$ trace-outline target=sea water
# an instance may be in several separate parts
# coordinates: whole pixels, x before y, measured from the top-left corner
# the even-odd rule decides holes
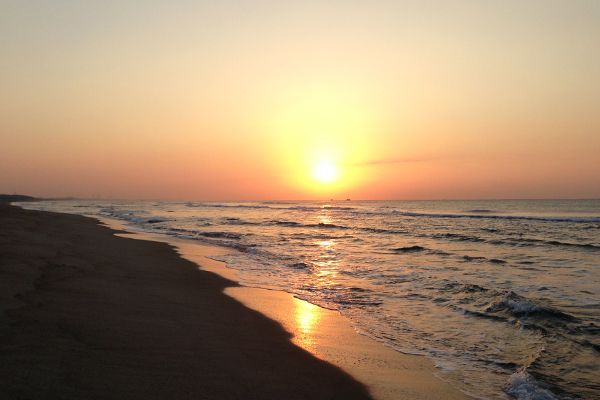
[[[410,201],[261,202],[243,203],[184,202],[142,202],[76,200],[23,203],[24,207],[125,220],[139,229],[226,246],[232,251],[219,259],[238,271],[243,285],[283,290],[319,306],[341,311],[361,333],[403,352],[426,355],[436,363],[439,376],[474,397],[490,399],[600,399],[600,200]]]

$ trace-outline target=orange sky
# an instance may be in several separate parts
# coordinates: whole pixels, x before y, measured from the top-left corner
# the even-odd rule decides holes
[[[53,196],[173,199],[233,200],[345,198],[362,199],[519,198],[600,197],[600,2],[588,1],[423,2],[373,1],[232,2],[156,1],[87,2],[55,1],[24,2],[11,0],[0,3],[0,192]],[[335,166],[336,178],[329,182],[315,180],[314,166],[324,162]]]

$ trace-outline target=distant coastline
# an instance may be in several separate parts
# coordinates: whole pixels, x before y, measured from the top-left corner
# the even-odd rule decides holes
[[[0,194],[0,202],[19,202],[32,201],[36,201],[41,200],[41,199],[26,195],[15,194],[9,195],[11,194]]]
[[[20,202],[41,201],[61,201],[78,200],[74,197],[36,197],[27,195],[19,194],[0,194],[0,203]]]

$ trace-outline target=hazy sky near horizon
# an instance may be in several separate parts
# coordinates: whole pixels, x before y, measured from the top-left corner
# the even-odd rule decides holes
[[[53,196],[227,200],[341,198],[371,199],[600,197],[600,1],[219,1],[0,1],[0,192]],[[313,170],[321,161],[336,168],[336,178],[326,183],[315,180]]]

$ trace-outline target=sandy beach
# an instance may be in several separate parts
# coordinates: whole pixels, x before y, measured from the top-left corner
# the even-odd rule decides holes
[[[240,287],[234,282],[216,274],[235,276],[224,265],[206,258],[207,253],[219,250],[183,242],[174,244],[185,259],[180,257],[173,246],[155,241],[118,237],[136,235],[112,230],[93,219],[79,216],[26,210],[2,204],[0,210],[1,335],[0,397],[14,399],[65,398],[182,399],[193,398],[216,399],[361,399],[378,398],[434,399],[439,398],[463,398],[462,394],[433,376],[433,367],[425,358],[402,355],[357,334],[341,316],[278,292]],[[211,272],[200,270],[196,263],[200,263]],[[356,377],[369,383],[370,387],[356,381]],[[253,310],[265,311],[273,320]]]
[[[41,1],[0,1],[0,123],[0,400],[75,399],[200,399],[549,400],[600,399],[600,78],[600,1],[224,1]]]
[[[369,399],[370,395],[364,386],[339,369],[292,344],[289,334],[279,324],[247,308],[222,292],[236,284],[215,274],[199,270],[195,264],[179,257],[170,245],[115,237],[110,229],[99,226],[96,220],[79,216],[29,211],[2,204],[0,208],[0,294],[0,344],[0,397],[8,399],[193,399]]]

